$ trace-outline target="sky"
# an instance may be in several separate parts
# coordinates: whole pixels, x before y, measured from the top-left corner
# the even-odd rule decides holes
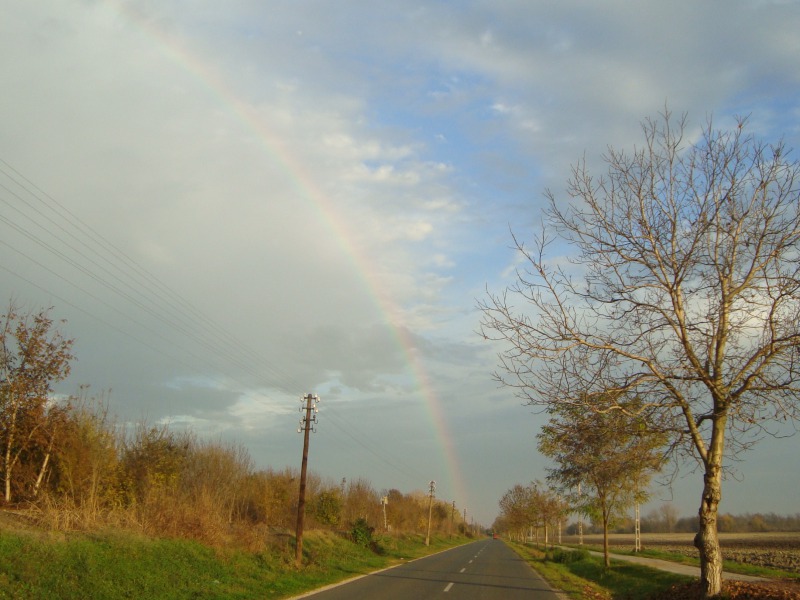
[[[536,434],[545,419],[494,382],[498,348],[480,338],[478,301],[514,282],[512,235],[531,240],[548,189],[563,198],[571,165],[584,158],[597,171],[607,147],[630,148],[642,141],[640,123],[668,108],[699,128],[710,116],[720,128],[747,114],[750,131],[762,139],[800,146],[800,3],[789,0],[576,1],[488,0],[441,1],[203,0],[0,0],[0,301],[51,308],[78,355],[69,378],[56,391],[71,395],[87,384],[122,424],[166,424],[247,448],[257,468],[300,468],[302,437],[297,432],[301,396],[310,392],[321,397],[308,468],[331,482],[367,478],[377,490],[425,490],[434,479],[437,495],[485,526],[497,516],[499,497],[515,484],[544,479],[549,463],[536,453]],[[764,441],[738,462],[723,488],[722,512],[796,514],[800,499],[796,438]],[[702,476],[684,464],[671,487],[654,486],[647,512],[670,500],[687,517],[699,508]]]

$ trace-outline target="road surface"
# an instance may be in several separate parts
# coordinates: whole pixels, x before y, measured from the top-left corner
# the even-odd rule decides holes
[[[500,540],[485,539],[455,548],[393,568],[369,575],[338,586],[302,596],[316,600],[421,600],[432,598],[443,600],[513,600],[518,599],[533,600],[560,600],[566,597],[557,593],[517,555]]]

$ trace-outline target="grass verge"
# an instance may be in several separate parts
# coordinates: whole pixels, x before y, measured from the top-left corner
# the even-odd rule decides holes
[[[644,598],[665,592],[674,584],[690,582],[693,578],[652,569],[638,565],[613,560],[611,569],[605,569],[601,558],[592,556],[584,550],[565,550],[545,551],[528,545],[510,542],[506,542],[511,547],[554,587],[563,591],[573,598],[607,599],[612,598]]]
[[[193,541],[149,538],[126,532],[59,535],[61,536],[0,531],[0,599],[26,599],[99,600],[125,598],[150,599],[212,599],[285,598],[412,558],[471,541],[466,538],[433,537],[430,546],[425,547],[422,535],[389,536],[377,537],[372,549],[357,545],[332,532],[307,532],[304,541],[304,567],[299,569],[294,566],[294,545],[292,536],[277,537],[261,552],[213,549]]]

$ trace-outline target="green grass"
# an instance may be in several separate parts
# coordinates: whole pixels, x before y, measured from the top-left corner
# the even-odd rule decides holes
[[[546,553],[533,547],[516,543],[508,544],[553,586],[562,590],[574,598],[584,598],[588,596],[605,597],[619,599],[646,598],[651,595],[663,592],[674,584],[693,580],[690,577],[669,573],[621,561],[613,561],[610,569],[604,569],[602,558],[589,555],[587,551],[551,551]]]
[[[281,598],[298,594],[321,586],[375,570],[401,561],[469,541],[465,538],[434,537],[430,547],[425,547],[423,536],[377,538],[379,553],[354,544],[331,532],[308,532],[304,540],[304,567],[295,568],[293,540],[288,536],[265,552],[257,553],[235,550],[215,550],[192,541],[154,539],[127,533],[111,533],[100,535],[76,534],[58,537],[0,531],[0,598],[32,600],[57,598],[65,600],[93,600],[126,598],[149,599],[220,599]]]

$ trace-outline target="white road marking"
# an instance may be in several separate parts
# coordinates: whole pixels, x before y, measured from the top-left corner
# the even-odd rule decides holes
[[[466,568],[462,568],[460,572],[461,573],[465,572]]]
[[[449,591],[453,585],[453,582],[451,582],[445,587],[444,592],[449,592]]]

